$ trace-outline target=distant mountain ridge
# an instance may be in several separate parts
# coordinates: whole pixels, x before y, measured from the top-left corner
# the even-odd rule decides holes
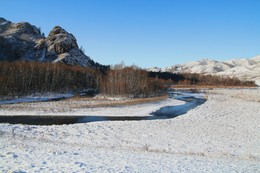
[[[169,67],[163,68],[156,68],[158,67],[148,69],[148,71],[160,71],[164,72],[183,73],[193,73],[216,75],[226,77],[236,77],[242,80],[251,80],[255,81],[260,87],[260,55],[249,59],[236,59],[224,61],[219,61],[207,59],[203,59],[198,61],[190,62],[183,64],[174,65]]]
[[[98,66],[101,64],[96,63],[87,56],[83,51],[79,49],[76,38],[70,33],[69,33],[59,26],[55,26],[49,34],[47,38],[41,33],[40,29],[33,25],[27,22],[12,23],[12,22],[0,17],[0,60],[12,61],[19,60],[35,61],[46,62],[50,62],[54,63],[59,62],[70,65],[76,65],[92,67]]]

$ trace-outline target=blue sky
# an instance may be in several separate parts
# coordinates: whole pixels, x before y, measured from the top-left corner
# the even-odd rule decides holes
[[[130,65],[135,64],[141,67],[163,67],[206,58],[221,60],[233,58],[249,58],[260,54],[260,0],[47,0],[43,1],[37,0],[3,0],[0,4],[0,16],[5,18],[13,22],[27,21],[34,25],[41,28],[46,36],[54,26],[59,25],[76,36],[79,46],[83,46],[86,54],[96,61],[107,65],[119,63],[123,60],[126,65]]]

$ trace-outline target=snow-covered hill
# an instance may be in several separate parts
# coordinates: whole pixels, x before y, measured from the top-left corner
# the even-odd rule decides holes
[[[217,61],[208,59],[204,59],[197,61],[191,62],[184,64],[180,64],[160,69],[158,68],[151,68],[147,70],[151,71],[164,71],[178,73],[184,72],[189,73],[193,73],[208,74],[221,76],[226,77],[236,77],[242,80],[251,80],[256,81],[257,84],[260,85],[260,55],[249,59],[236,59],[225,61]]]

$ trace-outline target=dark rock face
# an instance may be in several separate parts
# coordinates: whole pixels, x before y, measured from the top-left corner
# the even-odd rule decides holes
[[[0,60],[7,60],[9,61],[21,59],[24,60],[38,60],[42,58],[45,47],[45,38],[41,35],[39,30],[34,26],[26,22],[17,23],[13,23],[2,18],[0,18]]]
[[[46,39],[36,26],[32,25],[27,22],[15,23],[10,22],[3,18],[0,18],[0,60],[14,61],[15,60],[22,60],[43,61],[43,62],[47,61],[55,63],[56,62],[61,62],[70,65],[75,65],[95,67],[96,63],[95,63],[79,49],[76,38],[72,35],[59,26],[55,26]]]
[[[77,41],[76,43],[76,38],[71,34],[67,33],[65,30],[58,26],[55,26],[51,32],[49,34],[47,38],[48,53],[49,52],[54,52],[58,54],[60,54],[65,53],[74,48],[78,48]]]
[[[67,32],[62,28],[59,26],[55,26],[51,32],[49,34],[46,40],[47,44],[47,51],[46,58],[52,60],[54,61],[52,62],[62,62],[66,64],[73,65],[90,66],[91,66],[90,62],[90,58],[83,53],[78,47],[76,39],[73,35]]]

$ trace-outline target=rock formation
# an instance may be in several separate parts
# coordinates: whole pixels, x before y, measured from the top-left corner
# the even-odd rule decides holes
[[[80,64],[82,66],[91,66],[90,58],[83,53],[79,48],[77,44],[76,38],[71,34],[67,32],[62,28],[59,26],[55,26],[51,32],[49,34],[46,40],[47,48],[46,59],[50,60],[54,62],[62,62],[66,64],[72,65],[76,65]]]
[[[74,65],[87,66],[93,67],[100,64],[96,63],[83,53],[78,47],[76,38],[72,35],[59,26],[55,26],[49,34],[47,38],[44,37],[39,28],[26,22],[14,23],[10,22],[3,18],[0,18],[0,60],[14,61],[15,60],[39,61],[46,62],[46,61],[55,63],[60,62],[70,65]]]
[[[20,60],[36,60],[40,59],[45,48],[45,39],[41,34],[38,28],[32,25],[27,22],[15,23],[13,23],[2,18],[0,18],[0,60],[7,60],[9,61],[22,59]]]

